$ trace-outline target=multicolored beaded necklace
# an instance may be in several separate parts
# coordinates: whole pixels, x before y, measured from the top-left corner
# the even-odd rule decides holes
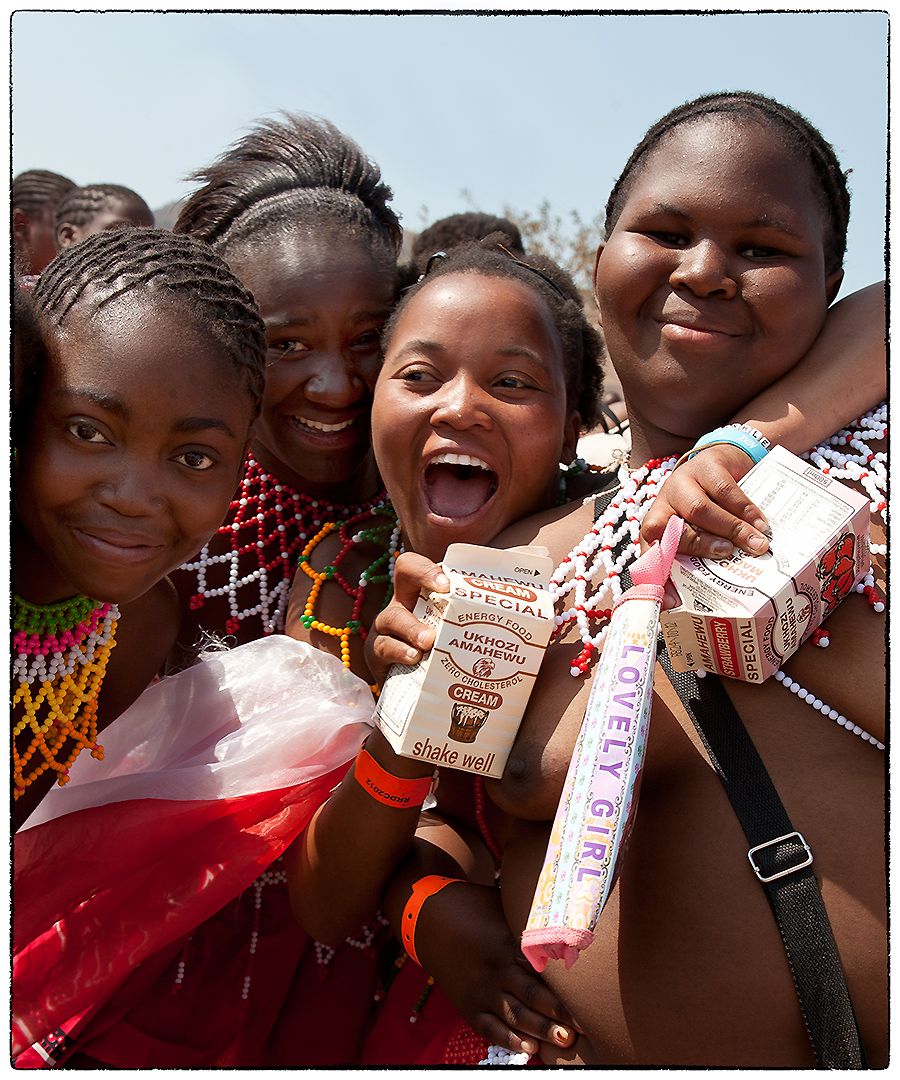
[[[246,619],[259,618],[263,635],[282,631],[297,557],[303,546],[326,522],[347,519],[383,503],[387,497],[383,492],[358,505],[346,506],[298,492],[264,469],[250,456],[239,490],[231,504],[228,516],[215,535],[228,539],[229,550],[217,554],[215,540],[203,548],[196,559],[183,565],[180,570],[196,574],[196,589],[190,600],[190,609],[199,611],[210,598],[221,597],[227,598],[228,614],[224,630],[230,634],[237,633]]]
[[[120,611],[114,604],[100,603],[83,595],[49,605],[35,605],[15,596],[13,620],[13,711],[19,703],[26,714],[12,725],[12,746],[14,799],[20,798],[31,784],[48,769],[57,773],[60,786],[67,782],[70,767],[82,749],[89,749],[95,759],[103,759],[103,749],[97,742],[97,701],[114,641]],[[28,745],[21,753],[15,741],[27,728],[33,733]]]
[[[361,622],[363,604],[369,585],[382,584],[386,587],[379,611],[388,603],[392,595],[393,567],[399,547],[400,527],[392,506],[385,502],[342,521],[328,522],[310,539],[299,556],[298,566],[313,582],[300,621],[308,628],[340,638],[341,662],[350,669],[350,639],[355,633],[364,642],[368,629]],[[342,627],[331,626],[316,618],[315,611],[323,586],[333,579],[353,602],[349,618]],[[383,549],[360,575],[355,585],[348,581],[341,571],[341,564],[352,549],[364,543],[376,545]],[[341,544],[340,552],[321,570],[314,569],[310,562],[312,552],[324,538],[336,530]],[[365,528],[358,528],[369,519],[374,522]]]
[[[556,617],[554,635],[559,636],[568,625],[577,624],[583,647],[572,665],[571,674],[577,678],[588,671],[607,632],[612,609],[621,593],[620,574],[640,553],[639,535],[641,523],[678,457],[651,460],[632,472],[624,463],[619,469],[619,489],[588,532],[562,561],[551,577],[550,590],[561,610]],[[887,523],[886,478],[887,453],[870,451],[868,443],[888,436],[887,405],[883,404],[860,417],[821,444],[802,455],[823,472],[841,480],[858,481],[869,496],[871,512]],[[850,731],[882,750],[884,744],[780,672],[775,677],[783,686]],[[863,594],[875,612],[884,612],[884,602],[877,592],[871,570],[855,590]],[[828,633],[821,628],[811,636],[814,643],[825,648],[829,643]],[[872,554],[884,554],[887,546],[872,544]]]

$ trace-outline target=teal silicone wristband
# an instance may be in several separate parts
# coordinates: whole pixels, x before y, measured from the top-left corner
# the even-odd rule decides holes
[[[702,436],[696,443],[689,455],[688,460],[696,452],[711,444],[725,442],[735,446],[742,450],[752,459],[754,463],[758,463],[768,452],[769,447],[763,442],[762,437],[741,426],[735,425],[730,425],[718,428]]]

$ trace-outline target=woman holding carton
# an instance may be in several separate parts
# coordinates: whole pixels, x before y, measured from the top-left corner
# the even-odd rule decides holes
[[[846,192],[837,163],[822,171],[831,148],[795,114],[754,95],[725,95],[678,110],[657,127],[635,155],[611,200],[608,243],[598,258],[597,284],[605,335],[625,387],[630,415],[637,416],[635,459],[674,455],[794,366],[822,328],[827,307],[838,287],[846,221]],[[586,1032],[573,1049],[519,1011],[506,1012],[505,1039],[469,1006],[453,977],[447,926],[471,926],[476,914],[463,884],[446,888],[422,905],[415,941],[418,956],[481,1032],[512,1049],[532,1051],[542,1038],[544,1059],[641,1064],[809,1064],[811,1056],[774,926],[756,882],[740,879],[728,854],[741,835],[709,766],[692,739],[678,701],[660,678],[640,812],[620,881],[598,927],[598,941],[569,973],[549,967],[544,977],[568,1009],[548,1015],[574,1018]],[[795,805],[808,808],[825,896],[870,1057],[881,1055],[885,1031],[882,769],[878,750],[826,721],[773,681],[762,688],[728,685],[795,820]],[[489,808],[483,816],[503,845],[501,898],[514,931],[523,929],[552,818],[588,693],[568,673],[586,647],[572,626],[548,657],[503,781],[490,795],[518,821],[510,834]],[[864,692],[866,732],[878,743],[883,737],[882,653],[875,647],[868,662],[838,669],[809,643],[790,661],[783,686],[813,686],[840,719],[852,715],[853,688]],[[590,503],[511,528],[497,543],[545,543],[560,562],[593,524]],[[423,871],[457,874],[468,869],[460,856],[449,869],[431,845],[418,844],[387,893],[387,910],[402,911]],[[842,647],[881,629],[869,606],[852,600],[828,623]],[[832,792],[854,823],[854,851],[837,849],[825,792]],[[380,627],[425,649],[432,638],[395,606]],[[718,1018],[706,1037],[677,1022],[679,996]],[[422,521],[422,550],[434,560],[443,554],[435,518],[410,516],[399,499],[400,520]],[[652,503],[652,481],[663,479],[662,463],[655,461],[634,475],[643,511]],[[636,290],[621,245],[644,244],[645,291]],[[418,571],[395,581],[399,599],[412,599],[423,577],[422,564],[407,556]],[[711,168],[697,157],[713,136],[729,149]],[[401,775],[411,775],[415,763],[381,756],[380,763]],[[410,465],[380,461],[388,488]],[[746,926],[766,944],[747,959],[743,943]],[[729,990],[730,972],[748,967],[753,978]],[[413,506],[429,492],[420,484],[402,486]],[[669,218],[640,219],[663,204],[676,207]],[[741,476],[740,451],[728,449],[727,467]],[[716,962],[722,945],[738,950],[731,965]],[[782,211],[782,230],[765,220],[774,204]],[[698,931],[677,934],[686,913]],[[690,469],[721,453],[719,448],[702,453]],[[876,416],[863,434],[877,435],[882,424]],[[680,386],[702,374],[697,393]],[[700,930],[719,912],[709,938]],[[600,1002],[585,988],[603,984]],[[385,857],[396,861],[406,839]],[[790,727],[772,719],[788,715]]]

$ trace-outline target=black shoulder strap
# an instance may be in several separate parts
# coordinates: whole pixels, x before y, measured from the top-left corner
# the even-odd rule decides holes
[[[694,673],[678,673],[674,669],[662,642],[657,656],[700,736],[746,836],[750,867],[766,892],[782,938],[805,1024],[819,1068],[864,1068],[867,1062],[833,933],[812,866],[813,855],[803,836],[795,830],[754,744],[718,677],[708,673],[702,680]]]

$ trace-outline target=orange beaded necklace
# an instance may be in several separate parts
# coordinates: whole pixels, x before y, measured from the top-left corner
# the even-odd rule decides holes
[[[20,705],[25,714],[12,724],[12,748],[14,799],[21,798],[28,786],[49,769],[57,774],[60,786],[68,781],[70,767],[82,749],[89,748],[93,757],[102,760],[103,750],[97,742],[97,701],[115,636],[120,611],[114,604],[98,602],[83,595],[52,605],[35,605],[14,597],[13,682],[12,708]],[[15,741],[28,729],[32,733],[27,745]]]
[[[306,627],[340,639],[341,662],[350,669],[350,640],[355,633],[364,642],[368,629],[361,623],[361,613],[367,590],[372,584],[385,584],[381,608],[389,602],[392,594],[393,567],[399,547],[399,527],[394,509],[387,501],[345,520],[325,523],[303,548],[298,560],[298,566],[313,582],[300,621]],[[316,618],[315,611],[323,586],[333,579],[353,601],[350,617],[342,627],[332,626]],[[365,542],[383,546],[383,550],[361,574],[356,584],[350,584],[339,568],[351,550]],[[321,570],[316,570],[310,563],[310,555],[323,539],[336,529],[342,546],[334,559]],[[372,523],[364,528],[358,528],[370,518]]]

